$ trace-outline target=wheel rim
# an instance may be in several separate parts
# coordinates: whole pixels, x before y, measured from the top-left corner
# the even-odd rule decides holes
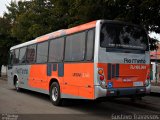
[[[52,92],[52,97],[53,101],[56,101],[58,97],[58,91],[57,87],[53,87]]]

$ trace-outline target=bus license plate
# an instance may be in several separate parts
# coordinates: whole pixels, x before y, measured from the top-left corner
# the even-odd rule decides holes
[[[133,82],[133,86],[143,86],[143,82]]]

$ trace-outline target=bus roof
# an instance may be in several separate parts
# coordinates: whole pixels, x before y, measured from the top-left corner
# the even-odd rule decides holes
[[[50,39],[57,38],[55,37],[60,37],[66,35],[67,35],[78,32],[92,28],[94,28],[96,26],[96,22],[98,21],[94,21],[84,24],[74,27],[68,29],[64,29],[53,32],[50,33],[36,38],[35,39],[21,44],[11,47],[10,51],[11,50],[22,47],[33,44],[49,40]]]

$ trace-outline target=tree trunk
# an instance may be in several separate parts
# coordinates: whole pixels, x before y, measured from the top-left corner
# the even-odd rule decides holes
[[[2,68],[2,65],[0,65],[0,76],[1,78],[1,74],[2,70],[1,72]]]

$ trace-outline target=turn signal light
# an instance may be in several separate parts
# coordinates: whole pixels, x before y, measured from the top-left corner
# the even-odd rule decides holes
[[[100,80],[103,81],[104,80],[104,76],[102,75],[100,75]]]
[[[99,69],[98,72],[99,75],[102,75],[103,74],[103,70],[101,69]]]

